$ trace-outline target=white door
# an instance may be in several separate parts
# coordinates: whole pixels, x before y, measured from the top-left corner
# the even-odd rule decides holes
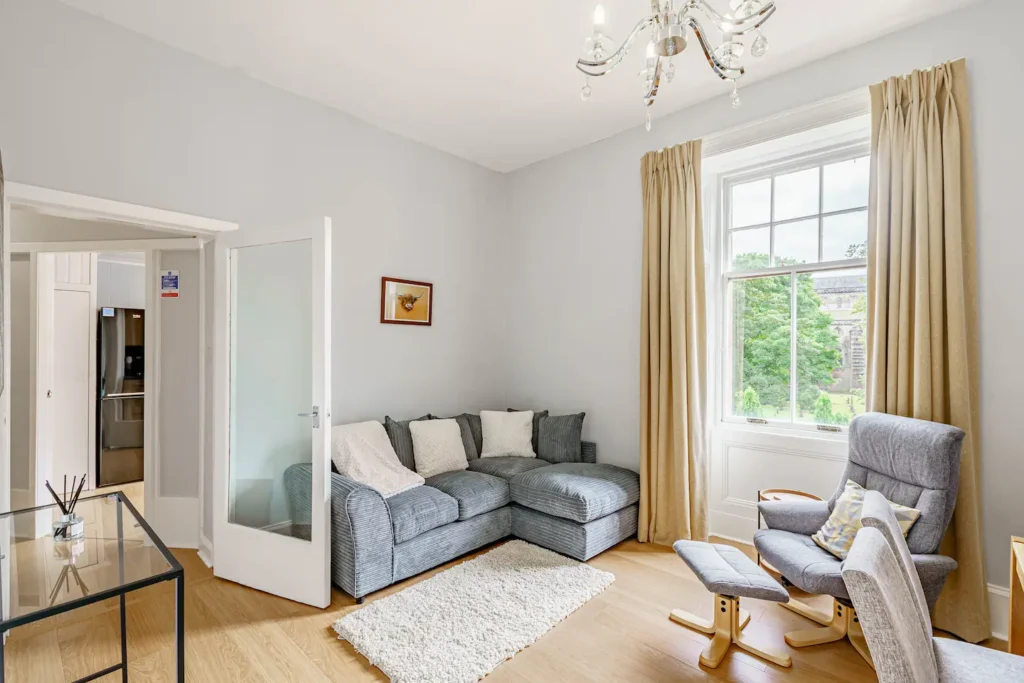
[[[235,233],[217,238],[215,253],[215,407],[214,572],[219,577],[324,609],[330,602],[330,548],[331,220],[287,227],[288,241],[270,242]]]

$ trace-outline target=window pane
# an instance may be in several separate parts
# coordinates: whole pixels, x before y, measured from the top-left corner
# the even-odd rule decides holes
[[[797,283],[797,384],[797,422],[837,425],[847,425],[853,417],[866,411],[864,394],[866,363],[866,268],[856,268],[799,275]]]
[[[791,352],[791,298],[790,275],[783,275],[731,282],[730,291],[732,306],[732,360],[731,412],[738,416],[791,420],[789,383]]]
[[[746,271],[762,269],[769,267],[770,263],[769,255],[770,251],[770,227],[734,231],[730,233],[731,247],[730,270],[737,271]]]
[[[862,207],[866,207],[868,203],[870,158],[866,156],[860,158],[824,166],[824,175],[823,206],[825,212],[830,212]]]
[[[823,261],[859,258],[867,258],[867,233],[868,215],[866,210],[858,212],[823,218]]]
[[[771,219],[771,179],[765,179],[760,181],[738,185],[732,187],[731,207],[732,227],[742,227],[769,223]]]
[[[815,215],[819,213],[819,167],[779,176],[775,178],[775,213],[774,220],[777,221]]]
[[[812,263],[818,263],[818,218],[775,226],[774,259],[774,265],[779,266]]]

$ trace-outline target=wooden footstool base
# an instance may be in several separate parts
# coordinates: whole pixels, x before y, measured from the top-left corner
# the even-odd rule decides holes
[[[699,632],[714,636],[704,649],[699,658],[700,664],[709,668],[718,668],[733,643],[750,654],[783,667],[792,667],[791,657],[787,654],[771,652],[755,645],[743,636],[742,632],[750,619],[750,613],[739,607],[739,598],[715,594],[715,620],[711,622],[685,611],[676,609],[670,613],[670,620]]]
[[[671,610],[670,620],[713,637],[700,656],[700,664],[709,668],[717,668],[733,644],[755,656],[782,667],[793,666],[789,654],[773,652],[760,648],[744,637],[743,630],[750,619],[749,612],[740,608],[740,597],[752,597],[782,603],[789,601],[788,593],[752,560],[736,548],[693,541],[677,541],[672,548],[690,567],[705,586],[715,594],[715,616],[712,622],[682,610]]]

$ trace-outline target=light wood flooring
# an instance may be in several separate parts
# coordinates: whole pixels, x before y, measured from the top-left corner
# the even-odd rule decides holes
[[[753,616],[746,632],[755,642],[792,654],[793,669],[781,669],[738,651],[731,651],[718,670],[703,670],[696,662],[708,638],[673,623],[667,618],[671,608],[682,608],[710,618],[713,599],[670,549],[627,541],[593,559],[589,564],[615,574],[617,580],[605,591],[485,679],[492,683],[522,683],[540,681],[724,681],[817,683],[875,681],[874,673],[847,642],[797,650],[788,647],[782,638],[785,631],[814,625],[779,606],[754,600],[742,602]],[[358,608],[350,597],[335,589],[331,607],[323,612],[215,578],[194,551],[174,551],[186,570],[186,642],[187,680],[193,683],[329,683],[388,680],[334,633],[330,626],[339,616]],[[41,683],[71,681],[118,661],[119,629],[117,602],[110,601],[13,630],[6,649],[6,672],[9,683]],[[166,583],[137,592],[127,601],[129,680],[133,682],[174,680],[173,585]],[[399,590],[457,563],[451,563],[370,596],[368,602]],[[123,487],[141,509],[141,483]],[[110,683],[121,680],[118,672],[98,680]]]

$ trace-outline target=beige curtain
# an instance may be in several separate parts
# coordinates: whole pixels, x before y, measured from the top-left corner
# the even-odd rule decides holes
[[[680,539],[705,539],[707,535],[707,482],[705,416],[706,392],[706,321],[701,195],[701,141],[692,141],[673,148],[647,154],[642,161],[644,232],[641,338],[641,488],[638,540],[668,545]]]
[[[987,596],[980,509],[980,456],[974,178],[965,62],[961,60],[903,77],[892,78],[871,88],[873,126],[870,223],[869,234],[868,409],[955,425],[966,432],[962,455],[960,487],[954,518],[940,551],[958,560],[959,568],[950,577],[934,614],[934,625],[975,643],[991,636]]]

